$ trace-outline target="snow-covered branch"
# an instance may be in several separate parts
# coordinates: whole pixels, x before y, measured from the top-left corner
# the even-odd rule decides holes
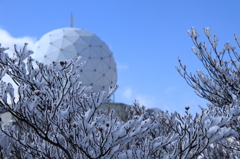
[[[199,114],[192,115],[187,111],[191,108],[186,106],[186,112],[183,117],[178,112],[172,113],[161,111],[150,111],[143,107],[137,102],[130,106],[126,107],[126,120],[123,121],[115,115],[115,110],[108,110],[100,109],[103,103],[115,91],[116,87],[111,89],[108,93],[100,91],[97,93],[92,92],[90,88],[82,86],[80,77],[77,73],[84,63],[79,58],[67,61],[54,62],[48,66],[36,61],[36,68],[32,67],[35,61],[31,57],[32,52],[27,50],[27,44],[19,52],[16,48],[14,57],[10,57],[4,52],[6,49],[0,47],[0,80],[6,73],[10,76],[18,87],[15,90],[11,83],[6,83],[1,80],[0,87],[0,112],[10,112],[15,121],[1,127],[0,136],[1,140],[0,145],[0,157],[5,158],[77,158],[81,159],[88,158],[111,158],[115,159],[134,158],[197,158],[202,156],[213,158],[216,156],[215,152],[220,151],[224,156],[239,157],[239,114],[240,114],[238,98],[232,98],[230,104],[226,104],[220,107],[214,105],[210,105]],[[198,74],[199,79],[193,78],[197,82],[201,81],[207,83],[209,82],[210,78],[205,76],[200,70]],[[197,44],[198,35],[195,29],[194,32],[189,32]],[[204,59],[208,56],[201,54],[195,50],[199,57]],[[187,79],[192,79],[185,71],[184,76]],[[221,92],[225,86],[218,88],[217,93]],[[213,58],[209,62],[218,63]],[[186,71],[186,67],[180,63],[181,67]],[[200,89],[203,86],[199,84],[196,88]],[[211,85],[205,89],[213,88]],[[17,92],[18,98],[14,97]],[[217,41],[216,36],[213,42]],[[219,95],[225,97],[223,93]],[[230,48],[229,44],[226,49]]]

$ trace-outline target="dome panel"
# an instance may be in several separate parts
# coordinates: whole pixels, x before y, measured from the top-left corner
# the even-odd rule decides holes
[[[91,59],[90,53],[90,50],[88,46],[87,48],[86,48],[80,52],[80,56],[86,57],[90,57],[88,60]]]
[[[111,60],[109,64],[108,65],[112,68],[110,69],[116,70],[116,64],[114,60]]]
[[[95,69],[95,68],[90,61],[87,61],[83,67],[84,71],[90,71]]]
[[[69,40],[70,42],[74,43],[79,39],[79,35],[73,36],[66,35],[65,38]]]
[[[55,52],[54,52],[44,55],[44,59],[45,58],[51,61],[56,61],[57,59],[57,55],[56,57]]]
[[[82,40],[85,41],[89,46],[91,41],[91,36],[81,36]]]
[[[68,52],[64,50],[62,52],[63,56],[67,59],[66,60],[74,59],[75,54],[73,53],[75,52]]]
[[[98,70],[99,68],[98,67],[100,62],[101,64],[101,60],[99,59],[92,59],[88,62],[91,63],[94,68]]]
[[[114,72],[110,69],[108,69],[105,73],[105,75],[107,79],[111,80],[111,78],[112,78],[114,74],[111,74]],[[109,79],[109,77],[110,77],[110,78]]]
[[[90,86],[90,82],[87,77],[84,73],[83,71],[80,76],[81,77],[80,80],[81,80],[83,85],[86,86]]]
[[[92,46],[101,46],[103,43],[98,37],[94,35],[95,36],[92,36],[90,43]]]
[[[87,83],[85,84],[91,85],[92,84],[90,80],[88,79],[91,78],[86,75],[88,74],[84,74],[87,72],[85,71],[84,71],[81,73],[83,78],[85,79],[83,80],[82,78],[82,82]]]
[[[52,41],[51,40],[50,44],[53,45],[58,48],[61,49],[62,43],[62,39],[56,39],[58,40]]]
[[[107,45],[105,44],[103,45],[102,46],[102,53],[101,51],[102,55],[102,56],[106,57],[112,54]]]
[[[100,86],[106,86],[105,82],[106,84],[106,79],[102,78],[97,79],[99,80],[94,81],[94,84]]]
[[[85,45],[82,45],[74,44],[76,50],[79,55],[80,55],[82,51],[83,51],[87,48],[89,47]]]
[[[50,40],[48,36],[44,36],[43,39],[44,40],[40,43],[38,43],[39,46],[44,47],[48,47],[50,43]]]
[[[53,45],[49,45],[47,52],[48,53],[52,53],[58,51],[59,51],[59,47],[58,49],[57,47]]]
[[[100,49],[99,47],[93,47],[95,46],[89,48],[90,52],[90,56],[94,58],[101,58]]]
[[[57,59],[56,61],[61,62],[59,61],[64,61],[68,60],[65,55],[61,52],[58,52],[58,54],[56,54],[57,56],[56,55]]]
[[[93,81],[94,83],[94,75],[92,70],[88,71],[84,71],[85,76],[87,77],[88,81],[94,84]]]
[[[76,29],[75,31],[81,36],[93,36],[94,34],[81,29]]]
[[[69,59],[71,59],[75,57],[77,53],[76,48],[75,50],[75,46],[71,45],[62,49],[62,52],[65,56],[66,57]]]
[[[110,65],[112,58],[108,57],[104,57],[106,58],[103,58],[103,62],[110,67],[113,67]]]
[[[50,35],[47,37],[51,40],[49,41],[55,41],[63,38],[64,35],[62,31],[60,30],[58,31],[56,31],[47,35]]]
[[[101,64],[100,62],[98,66],[99,70],[102,70],[100,71],[106,74],[109,69],[109,66],[107,65],[103,62],[101,62]]]
[[[95,82],[99,80],[101,77],[102,79],[102,73],[97,71],[97,69],[95,73],[94,71],[94,81],[93,81],[95,85],[96,83]]]
[[[77,52],[77,51],[74,45],[70,45],[61,49],[64,51],[70,52],[74,52],[75,55]]]
[[[89,46],[89,44],[85,41],[81,38],[83,37],[81,37],[74,42],[74,43],[76,46],[79,45]]]
[[[64,37],[62,40],[62,43],[61,48],[63,48],[73,45],[73,42],[70,41]]]
[[[76,33],[78,32],[71,29],[67,28],[64,29],[62,29],[63,34],[66,36],[79,37],[78,33]]]
[[[38,46],[39,53],[45,53],[46,53],[49,47],[50,46],[39,45],[39,48]],[[41,55],[43,56],[45,54]],[[40,57],[42,56],[37,56]]]

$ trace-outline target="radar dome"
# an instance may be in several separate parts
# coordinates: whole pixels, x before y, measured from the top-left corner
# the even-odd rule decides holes
[[[34,59],[45,64],[49,64],[53,61],[57,62],[67,60],[74,59],[79,56],[82,57],[81,61],[86,61],[86,63],[79,72],[81,80],[85,86],[92,86],[94,92],[98,92],[99,90],[108,91],[110,86],[116,86],[117,77],[116,64],[112,53],[109,49],[107,45],[98,37],[94,34],[81,29],[74,28],[70,27],[70,28],[57,29],[46,34],[38,41],[35,44],[33,48],[34,54],[32,55]]]

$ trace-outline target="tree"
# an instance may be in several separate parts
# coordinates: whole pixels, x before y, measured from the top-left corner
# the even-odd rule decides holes
[[[128,113],[126,122],[121,121],[118,117],[113,117],[115,112],[114,110],[109,111],[101,109],[101,105],[116,89],[116,87],[110,89],[108,95],[104,92],[93,93],[89,88],[82,86],[79,77],[76,73],[84,63],[80,61],[80,58],[68,61],[54,62],[48,66],[36,61],[37,68],[33,67],[34,59],[31,58],[32,51],[27,51],[27,44],[19,51],[15,48],[15,56],[9,57],[4,48],[0,48],[0,80],[6,73],[10,76],[19,88],[15,91],[12,84],[1,81],[0,86],[0,108],[1,112],[10,112],[15,120],[15,124],[6,125],[1,129],[0,136],[1,140],[0,145],[0,154],[2,158],[81,158],[111,158],[115,159],[126,158],[196,158],[202,156],[212,158],[216,157],[216,151],[222,152],[221,156],[228,157],[240,157],[235,142],[227,142],[232,137],[237,138],[239,134],[236,131],[231,125],[235,119],[239,117],[234,114],[240,113],[236,103],[228,106],[227,112],[222,113],[226,108],[225,106],[221,107],[210,106],[206,109],[202,109],[202,113],[194,116],[188,113],[189,106],[186,109],[186,114],[183,116],[176,112],[171,114],[166,111],[150,112],[136,102],[131,106],[125,108]],[[14,91],[18,93],[18,98],[15,98]]]
[[[14,99],[14,90],[11,84],[1,83],[1,100],[0,104],[2,109],[6,112],[10,112],[12,116],[16,119],[16,126],[9,125],[2,131],[5,135],[11,138],[11,142],[17,141],[17,148],[21,147],[21,150],[13,150],[12,154],[16,157],[19,152],[22,158],[98,158],[102,157],[111,158],[118,151],[124,148],[126,142],[133,140],[138,137],[144,136],[150,129],[149,125],[154,125],[151,120],[144,120],[140,118],[124,123],[120,122],[117,118],[113,119],[113,110],[109,115],[103,110],[98,110],[106,98],[111,95],[115,88],[111,89],[107,96],[104,92],[94,93],[90,92],[86,87],[81,86],[81,82],[78,80],[79,76],[76,73],[84,62],[78,63],[79,58],[73,61],[62,61],[58,64],[54,62],[48,66],[37,63],[38,68],[34,69],[32,64],[33,60],[29,55],[33,52],[26,50],[26,44],[21,51],[16,51],[15,57],[9,58],[7,54],[2,52],[6,49],[1,48],[1,56],[0,58],[1,72],[2,77],[6,72],[15,82],[18,86],[18,99]],[[137,128],[141,125],[141,129]],[[27,58],[26,63],[24,60]]]
[[[236,47],[230,45],[230,42],[226,42],[222,50],[221,51],[217,51],[218,39],[216,35],[212,36],[209,28],[204,28],[204,32],[212,48],[208,49],[207,42],[199,42],[199,36],[196,29],[192,28],[188,32],[195,46],[191,49],[196,55],[206,69],[207,71],[207,75],[200,70],[197,71],[197,75],[192,75],[192,73],[187,73],[186,66],[182,64],[181,59],[178,60],[183,71],[181,74],[181,70],[176,66],[176,68],[181,75],[186,81],[195,91],[197,95],[208,100],[211,104],[208,105],[209,108],[213,108],[218,110],[220,114],[226,116],[230,122],[228,126],[235,130],[238,134],[236,138],[231,138],[231,142],[221,143],[221,146],[226,147],[230,149],[240,151],[240,121],[239,123],[240,115],[239,111],[240,107],[239,105],[240,93],[240,77],[239,79],[240,71],[240,55],[235,51]],[[239,47],[240,43],[236,34],[234,34],[234,37]],[[234,141],[235,146],[231,147],[231,146]]]
[[[240,84],[239,80],[240,70],[240,55],[235,51],[236,47],[230,45],[230,42],[226,42],[222,50],[220,51],[217,50],[218,40],[217,36],[215,34],[212,38],[209,28],[204,28],[204,32],[210,43],[211,49],[208,49],[207,42],[199,42],[199,36],[196,29],[192,27],[192,30],[188,32],[193,42],[196,47],[193,47],[192,50],[197,56],[207,70],[207,74],[204,74],[201,70],[197,71],[197,76],[187,73],[186,66],[181,63],[181,59],[178,60],[182,69],[185,72],[182,74],[179,68],[176,67],[179,72],[186,81],[192,88],[196,90],[197,95],[207,100],[216,106],[221,107],[233,103],[235,98],[239,98],[240,92]],[[240,47],[237,35],[235,33],[235,39]],[[230,56],[228,60],[226,56]]]

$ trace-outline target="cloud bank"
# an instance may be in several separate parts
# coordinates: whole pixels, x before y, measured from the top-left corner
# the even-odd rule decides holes
[[[9,33],[5,30],[1,28],[0,29],[0,40],[1,46],[7,48],[5,47],[9,47],[9,50],[5,51],[11,55],[14,51],[14,45],[16,44],[18,49],[22,48],[24,44],[24,43],[28,43],[28,48],[31,49],[36,41],[36,38],[31,37],[27,36],[21,37],[14,37],[9,34],[11,33]]]
[[[28,43],[28,49],[31,49],[36,41],[36,38],[31,37],[27,36],[21,37],[14,37],[10,35],[7,31],[1,28],[0,29],[0,39],[1,47],[7,48],[8,46],[9,50],[6,51],[9,55],[11,57],[14,51],[14,45],[16,44],[18,49],[21,49],[25,43]],[[16,85],[8,75],[6,75],[3,77],[3,81],[12,83],[15,90],[15,97],[17,97],[18,96],[17,91],[17,87]]]
[[[131,99],[132,95],[132,89],[131,88],[127,88],[126,90],[125,88],[125,92],[124,90],[122,94],[125,98],[130,99]]]
[[[117,69],[122,70],[127,70],[128,69],[128,65],[124,64],[118,64],[117,62]]]

